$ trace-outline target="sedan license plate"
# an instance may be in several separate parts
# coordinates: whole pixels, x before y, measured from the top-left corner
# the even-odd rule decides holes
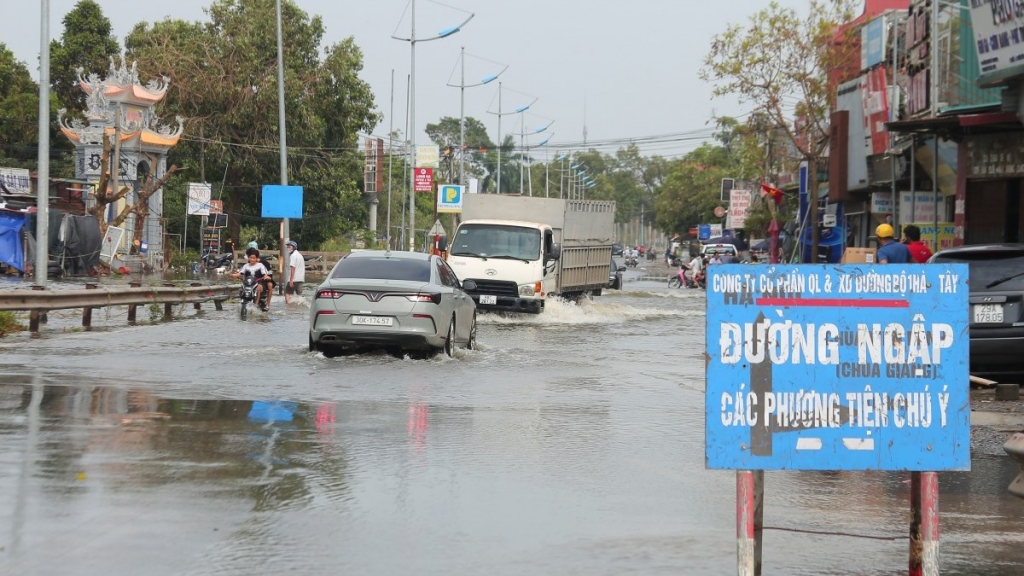
[[[352,316],[352,325],[363,325],[386,326],[392,326],[393,322],[393,318],[389,317],[375,316]]]
[[[996,323],[1003,323],[1004,316],[1002,304],[981,304],[973,306],[973,323],[977,324]]]
[[[497,297],[494,295],[480,295],[480,304],[487,305],[495,305],[497,302]]]

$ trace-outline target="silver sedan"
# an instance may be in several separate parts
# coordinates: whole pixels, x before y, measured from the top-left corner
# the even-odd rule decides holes
[[[475,286],[472,280],[461,283],[447,263],[438,256],[412,252],[370,250],[350,253],[336,264],[327,279],[317,288],[311,308],[309,330],[309,349],[331,357],[345,351],[378,348],[383,348],[395,354],[407,352],[434,353],[442,350],[451,357],[457,345],[472,349],[476,346],[476,310],[474,300],[463,290],[473,290]]]

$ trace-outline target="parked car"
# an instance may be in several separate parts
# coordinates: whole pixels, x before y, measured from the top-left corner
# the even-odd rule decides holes
[[[970,345],[970,371],[974,375],[1024,374],[1024,273],[1024,244],[985,244],[956,247],[942,250],[932,256],[928,263],[965,263],[969,265]]]
[[[623,246],[620,244],[613,244],[612,247],[612,255],[615,256],[622,256],[623,254]]]
[[[443,259],[434,255],[410,252],[369,250],[351,253],[338,261],[327,278],[316,290],[311,307],[309,325],[309,351],[321,351],[327,357],[347,351],[382,348],[396,355],[406,352],[432,354],[441,351],[451,357],[457,344],[472,350],[476,345],[476,308],[473,300],[466,291],[476,289],[472,279],[461,283],[454,272]]]

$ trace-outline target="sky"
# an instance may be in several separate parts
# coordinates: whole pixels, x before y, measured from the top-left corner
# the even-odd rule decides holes
[[[460,116],[460,91],[465,95],[465,114],[484,122],[493,141],[498,139],[499,118],[502,135],[526,133],[525,144],[536,145],[546,139],[550,153],[595,148],[608,155],[633,141],[645,153],[677,158],[709,138],[715,116],[742,116],[751,108],[731,98],[711,98],[712,87],[697,77],[713,37],[731,24],[746,24],[748,16],[767,6],[768,0],[631,0],[517,0],[513,2],[490,0],[416,0],[415,99],[416,142],[429,143],[422,128],[447,116]],[[391,127],[405,134],[407,82],[411,67],[410,42],[393,39],[411,37],[410,0],[294,0],[303,11],[321,16],[326,30],[324,43],[330,45],[352,35],[365,56],[361,77],[370,84],[383,119],[372,135],[386,137]],[[143,0],[97,0],[120,42],[137,22],[165,19],[207,20],[204,10],[213,0],[175,0],[171,2],[147,2]],[[39,8],[10,9],[24,0],[0,0],[5,23],[2,41],[37,79],[42,14]],[[79,0],[50,0],[50,36],[58,40],[63,32],[62,18]],[[425,42],[447,28],[460,24],[471,12],[475,16],[458,34]],[[501,107],[498,102],[498,81],[459,90],[507,67],[501,75]],[[809,0],[779,0],[781,4],[805,14]],[[458,65],[461,47],[466,51],[466,80],[461,81]],[[532,102],[528,110],[518,115],[514,110]]]

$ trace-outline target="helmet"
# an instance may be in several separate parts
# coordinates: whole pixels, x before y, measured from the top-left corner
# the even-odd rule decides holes
[[[894,238],[894,229],[890,224],[884,223],[879,225],[876,229],[876,236],[879,238]]]
[[[292,240],[287,242],[286,245],[292,247],[293,249],[297,249],[297,244],[296,242]]]

